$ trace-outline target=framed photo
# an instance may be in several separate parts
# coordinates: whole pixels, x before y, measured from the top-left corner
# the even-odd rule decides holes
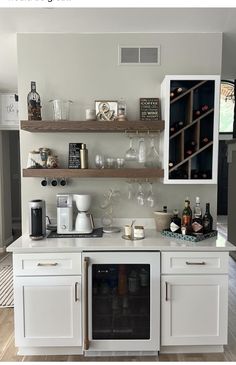
[[[107,100],[96,100],[95,103],[96,117],[98,121],[112,121],[116,119],[117,115],[118,106],[118,102],[117,101]]]
[[[160,120],[160,103],[159,98],[140,98],[140,120]]]

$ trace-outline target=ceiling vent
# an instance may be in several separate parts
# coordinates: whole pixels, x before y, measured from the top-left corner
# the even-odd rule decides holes
[[[147,46],[138,47],[132,46],[119,46],[119,65],[160,65],[160,46],[153,47]]]

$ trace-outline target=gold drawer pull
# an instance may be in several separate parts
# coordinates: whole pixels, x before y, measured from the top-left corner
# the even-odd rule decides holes
[[[203,262],[190,262],[186,261],[186,265],[206,265],[206,262],[202,261]]]
[[[53,266],[54,267],[58,265],[58,263],[56,262],[54,263],[39,263],[36,265],[42,267],[46,267]]]

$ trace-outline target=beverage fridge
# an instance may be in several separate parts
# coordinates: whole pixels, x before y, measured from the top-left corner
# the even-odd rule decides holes
[[[84,285],[83,300],[83,312],[84,322],[83,326],[84,352],[105,351],[159,351],[160,343],[160,253],[151,251],[114,251],[104,252],[83,252]]]

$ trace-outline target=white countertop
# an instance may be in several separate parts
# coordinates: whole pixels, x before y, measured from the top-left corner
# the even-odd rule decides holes
[[[198,242],[192,242],[165,237],[164,237],[153,229],[145,230],[146,239],[133,241],[125,240],[121,237],[122,233],[104,234],[102,238],[46,238],[42,240],[36,241],[31,240],[28,235],[22,236],[6,248],[8,252],[19,253],[60,252],[98,251],[103,250],[109,251],[124,250],[134,250],[175,251],[236,251],[236,247],[230,243],[222,236],[220,234],[216,237]]]

